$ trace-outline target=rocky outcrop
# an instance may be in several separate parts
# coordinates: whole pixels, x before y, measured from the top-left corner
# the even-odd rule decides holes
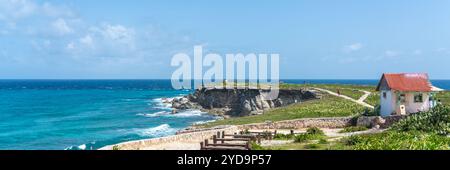
[[[264,100],[263,97],[267,92],[259,89],[214,89],[204,88],[195,91],[193,94],[172,101],[172,108],[183,110],[188,109],[199,109],[208,110],[208,112],[217,113],[217,114],[233,116],[243,116],[255,114],[262,114],[266,110],[287,105],[317,98],[317,92],[309,90],[280,90],[279,93],[278,98],[274,100]]]

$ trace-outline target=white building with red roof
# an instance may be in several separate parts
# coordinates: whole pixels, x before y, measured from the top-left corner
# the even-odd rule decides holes
[[[433,107],[437,104],[433,97],[435,93],[442,90],[438,88],[433,86],[429,80],[428,74],[424,73],[400,73],[392,74],[384,73],[378,85],[376,90],[380,92],[380,112],[381,116],[400,115],[415,113],[423,111],[427,111]]]

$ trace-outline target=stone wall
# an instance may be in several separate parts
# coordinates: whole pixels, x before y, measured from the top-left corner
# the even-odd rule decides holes
[[[311,127],[328,128],[342,128],[344,127],[353,125],[353,118],[351,117],[334,117],[330,118],[308,118],[302,119],[290,120],[275,122],[259,123],[253,124],[239,125],[240,129],[294,129],[307,128]]]
[[[216,129],[203,131],[200,131],[188,133],[184,133],[170,136],[158,138],[148,139],[133,141],[126,142],[112,145],[109,145],[101,148],[98,150],[112,150],[114,146],[116,146],[121,150],[138,150],[141,148],[149,147],[149,146],[161,144],[165,143],[178,142],[200,142],[206,140],[204,139],[209,139],[218,132],[226,131],[224,132],[230,134],[240,131],[238,130],[240,129],[236,126],[228,126],[228,127],[220,129]]]
[[[388,128],[397,122],[409,116],[407,115],[393,115],[391,116],[384,117],[378,116],[364,116],[358,117],[356,125],[358,126],[373,127],[379,126],[379,128]]]

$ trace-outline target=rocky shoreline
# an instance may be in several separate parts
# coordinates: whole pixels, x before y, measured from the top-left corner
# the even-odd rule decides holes
[[[203,89],[198,89],[192,94],[178,98],[174,98],[173,100],[169,101],[173,109],[173,114],[175,114],[179,111],[191,109],[201,110],[215,115],[222,116],[226,118],[231,117],[254,115],[262,114],[267,110],[309,100],[321,98],[317,91],[311,90],[297,89],[293,90],[289,89],[280,89],[278,98],[271,100],[264,100],[262,96],[268,91],[257,89],[227,89],[201,88]]]

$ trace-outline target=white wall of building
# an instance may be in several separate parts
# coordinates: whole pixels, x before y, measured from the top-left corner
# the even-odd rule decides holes
[[[423,97],[423,102],[415,102],[414,99],[415,94],[418,94],[415,92],[406,92],[405,95],[405,103],[402,104],[405,105],[406,109],[406,113],[416,113],[422,111],[427,111],[431,108],[431,104],[429,98],[430,97],[428,93],[422,93]],[[383,90],[381,91],[380,92],[380,107],[381,105],[380,112],[381,116],[388,116],[392,115],[392,113],[397,111],[399,106],[397,103],[398,99],[397,100],[397,95],[395,92],[387,90]],[[386,93],[386,97],[383,96],[384,91]]]
[[[405,104],[406,108],[406,112],[409,113],[416,113],[422,111],[428,111],[430,108],[430,104],[429,97],[428,93],[422,93],[423,97],[423,102],[419,103],[414,102],[414,95],[418,93],[412,92],[409,93],[406,93],[406,102]]]
[[[381,116],[390,116],[395,110],[395,103],[396,105],[395,98],[396,98],[392,91],[386,90],[382,90],[380,93],[380,112]],[[383,93],[386,93],[386,99],[383,95]]]

